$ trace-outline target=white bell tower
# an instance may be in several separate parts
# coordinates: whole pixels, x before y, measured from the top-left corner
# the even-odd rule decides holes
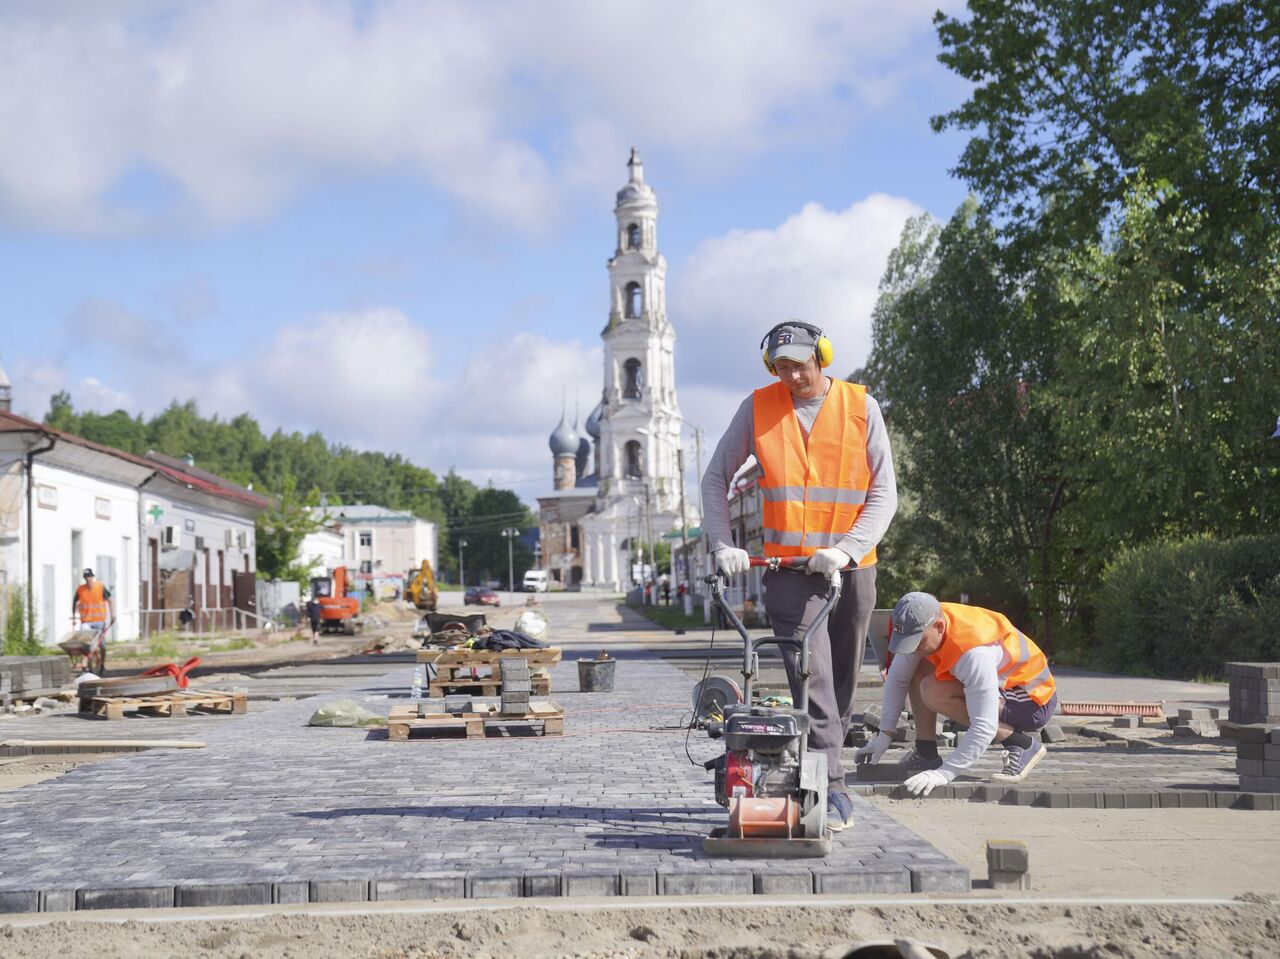
[[[682,423],[675,392],[674,357],[675,333],[666,316],[665,286],[666,260],[657,248],[656,226],[658,207],[654,190],[644,182],[643,163],[633,147],[629,162],[629,182],[618,192],[616,206],[616,249],[608,264],[611,300],[608,322],[603,332],[605,380],[599,419],[600,437],[599,495],[603,500],[632,495],[644,496],[647,486],[656,513],[678,513],[680,480],[676,457]]]

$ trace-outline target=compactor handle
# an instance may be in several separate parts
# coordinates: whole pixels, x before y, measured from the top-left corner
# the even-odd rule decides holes
[[[791,557],[756,557],[749,557],[749,564],[753,567],[764,567],[772,569],[782,568],[797,569],[806,567],[809,559],[803,556]]]

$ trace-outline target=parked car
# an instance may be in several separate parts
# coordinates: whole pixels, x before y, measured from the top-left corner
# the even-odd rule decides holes
[[[492,606],[500,606],[500,601],[498,595],[491,589],[484,587],[468,587],[464,594],[464,605],[469,605],[474,604]]]
[[[536,592],[547,592],[549,588],[549,580],[547,570],[527,570],[524,575],[522,585],[523,591]]]

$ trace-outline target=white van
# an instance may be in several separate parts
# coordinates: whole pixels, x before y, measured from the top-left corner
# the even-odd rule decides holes
[[[536,570],[530,569],[524,575],[522,586],[522,590],[530,592],[546,592],[549,588],[548,572],[544,570]]]

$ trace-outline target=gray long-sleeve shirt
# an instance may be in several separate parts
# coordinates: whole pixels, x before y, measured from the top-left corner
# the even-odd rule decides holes
[[[896,482],[888,433],[878,404],[869,394],[866,399],[867,433],[867,460],[870,473],[870,481],[864,506],[853,526],[837,546],[857,563],[880,542],[897,508]],[[712,551],[733,546],[727,500],[731,480],[748,458],[754,455],[754,415],[753,396],[748,396],[739,407],[710,460],[701,482],[704,513],[703,527]],[[806,445],[813,424],[826,397],[826,393],[811,400],[792,399]]]

